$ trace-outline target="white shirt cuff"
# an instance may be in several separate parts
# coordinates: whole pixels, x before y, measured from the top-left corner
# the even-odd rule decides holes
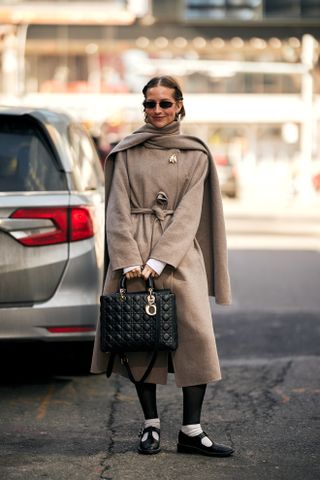
[[[159,275],[161,274],[166,265],[166,263],[155,259],[150,258],[146,263]]]
[[[129,266],[131,267],[127,267],[123,269],[123,273],[125,274],[136,268],[140,268],[140,266]]]

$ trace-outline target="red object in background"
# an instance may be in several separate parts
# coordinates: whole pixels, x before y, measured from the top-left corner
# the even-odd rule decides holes
[[[314,187],[316,191],[320,191],[320,173],[316,174],[312,177],[312,182]]]
[[[222,155],[214,155],[214,160],[217,165],[221,165],[221,166],[230,164],[229,163],[228,158],[226,156]]]

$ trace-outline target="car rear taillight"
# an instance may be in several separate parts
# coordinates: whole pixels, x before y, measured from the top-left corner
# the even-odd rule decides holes
[[[94,231],[93,220],[90,213],[89,209],[84,207],[72,207],[70,210],[70,241],[77,241],[92,237],[94,235]]]
[[[13,236],[21,243],[26,246],[37,246],[50,245],[62,243],[69,241],[77,241],[92,237],[94,233],[93,219],[89,208],[84,206],[78,206],[74,207],[48,207],[26,208],[18,209],[9,217],[15,219],[49,220],[52,225],[48,227],[33,229],[26,226],[18,236],[12,232]]]

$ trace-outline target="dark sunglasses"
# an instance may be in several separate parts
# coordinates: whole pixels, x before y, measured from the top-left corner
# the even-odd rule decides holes
[[[161,109],[167,109],[173,106],[174,102],[169,101],[165,100],[162,100],[158,103]],[[153,100],[149,100],[151,101],[144,101],[143,104],[144,108],[149,109],[153,109],[156,107],[157,103],[157,102]]]

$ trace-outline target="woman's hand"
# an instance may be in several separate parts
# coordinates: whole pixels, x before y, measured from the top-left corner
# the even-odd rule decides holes
[[[146,264],[143,269],[141,275],[144,280],[147,280],[149,277],[150,276],[153,278],[158,278],[159,276],[150,266]]]
[[[142,268],[140,267],[135,267],[135,268],[131,270],[125,274],[127,280],[128,279],[138,278],[142,276],[142,271],[141,273]]]

